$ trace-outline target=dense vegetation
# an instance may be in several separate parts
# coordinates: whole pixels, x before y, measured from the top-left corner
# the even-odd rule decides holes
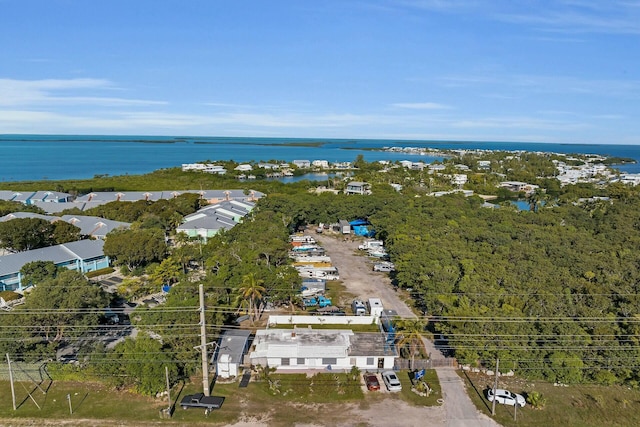
[[[100,340],[86,340],[84,372],[111,379],[119,386],[132,385],[145,394],[163,389],[163,376],[157,372],[159,362],[170,365],[172,379],[189,376],[198,369],[198,284],[205,286],[209,337],[217,337],[240,314],[249,314],[252,322],[258,320],[266,303],[295,309],[300,280],[287,258],[287,234],[306,224],[331,223],[341,219],[368,219],[384,243],[396,267],[394,285],[409,290],[433,332],[444,334],[460,362],[491,366],[499,356],[501,369],[513,369],[522,375],[566,383],[589,381],[638,385],[640,352],[638,322],[640,270],[640,195],[636,189],[619,184],[604,186],[581,184],[562,187],[552,178],[552,157],[527,154],[524,163],[494,152],[489,171],[471,170],[468,188],[499,196],[500,209],[484,208],[481,198],[456,195],[429,197],[429,192],[453,187],[444,177],[397,167],[386,167],[358,159],[354,178],[372,183],[374,195],[365,197],[309,192],[316,185],[305,181],[290,185],[256,180],[249,185],[268,194],[244,222],[204,243],[172,235],[173,245],[164,242],[181,217],[200,208],[198,199],[186,197],[170,201],[109,204],[87,213],[135,223],[131,230],[108,236],[105,249],[127,276],[115,297],[134,299],[158,292],[162,286],[172,286],[165,303],[153,308],[138,307],[130,321],[141,330],[140,340],[126,340],[107,350]],[[60,183],[61,189],[77,188],[135,190],[195,188],[239,188],[233,179],[164,169],[144,177],[118,177],[95,179],[85,183]],[[104,323],[102,316],[71,319],[68,331],[46,333],[37,327],[44,321],[30,310],[29,296],[24,308],[16,308],[5,324],[14,326],[19,312],[30,341],[11,352],[30,360],[53,356],[58,346],[80,332],[80,325]],[[519,211],[503,200],[525,196],[496,189],[497,180],[506,178],[537,183],[545,190],[530,195],[531,211]],[[57,273],[40,266],[31,266],[32,282],[65,288]],[[455,173],[454,164],[476,165],[473,158],[464,157],[446,160],[447,173]],[[94,308],[106,307],[107,302],[93,295]],[[15,342],[8,343],[7,329],[2,347],[16,346]],[[401,193],[388,184],[402,182]],[[332,179],[335,189],[343,185],[341,179]],[[74,289],[85,289],[74,277]],[[408,355],[416,356],[408,340]],[[596,196],[611,198],[582,200]]]

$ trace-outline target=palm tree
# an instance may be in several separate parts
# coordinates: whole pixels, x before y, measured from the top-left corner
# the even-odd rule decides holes
[[[410,370],[414,370],[414,360],[416,355],[419,354],[423,346],[422,336],[426,326],[423,320],[417,319],[405,319],[397,322],[397,328],[399,337],[398,344],[400,348],[408,347],[411,358]]]
[[[248,311],[252,319],[252,324],[258,316],[260,305],[265,287],[262,286],[263,280],[255,278],[255,273],[250,273],[243,276],[242,286],[239,289],[241,299],[248,303]]]
[[[535,212],[537,213],[540,207],[544,205],[545,199],[544,201],[545,196],[543,192],[540,190],[536,190],[530,194],[527,198],[529,204],[530,210],[530,211]]]

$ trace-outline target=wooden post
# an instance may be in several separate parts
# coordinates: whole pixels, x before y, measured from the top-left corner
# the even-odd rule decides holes
[[[494,386],[493,391],[492,412],[492,416],[496,416],[495,415],[496,393],[498,381],[499,364],[499,360],[497,357],[496,362],[496,368]]]
[[[72,416],[73,412],[72,407],[71,398],[70,394],[67,394],[67,398],[69,405],[70,413]]]
[[[209,388],[208,361],[207,350],[206,329],[205,306],[204,293],[203,286],[201,283],[199,286],[200,312],[201,338],[202,373],[203,375],[203,392],[205,396],[210,396]]]
[[[10,380],[12,397],[13,409],[15,412],[16,408],[16,401],[14,385],[10,358],[8,353],[6,353],[7,362],[8,364],[9,376]]]

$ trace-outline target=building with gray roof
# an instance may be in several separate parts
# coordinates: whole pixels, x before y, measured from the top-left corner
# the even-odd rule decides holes
[[[190,215],[185,216],[181,225],[177,227],[176,231],[187,234],[190,237],[199,237],[206,242],[208,238],[212,237],[220,231],[229,229],[240,223],[245,216],[250,213],[255,205],[250,202],[240,202],[236,200],[225,200],[207,206]]]
[[[226,330],[218,342],[216,369],[217,374],[222,378],[229,378],[238,376],[239,368],[243,363],[244,356],[248,349],[249,338],[251,333],[247,330]]]
[[[82,236],[90,236],[99,239],[104,239],[109,232],[118,229],[128,229],[131,225],[130,223],[106,219],[92,216],[72,215],[63,215],[61,218],[62,220],[78,227]]]
[[[304,370],[314,369],[321,370],[326,369],[348,371],[355,365],[361,370],[392,369],[397,355],[395,346],[390,346],[386,343],[384,335],[380,333],[355,333],[351,330],[334,329],[330,330],[293,327],[295,329],[273,329],[257,330],[252,347],[253,351],[249,355],[252,365],[258,365],[276,367],[279,371]]]
[[[0,222],[4,222],[9,221],[15,219],[36,218],[41,219],[52,222],[60,218],[56,216],[52,216],[44,215],[32,212],[14,212],[6,215],[0,218]]]
[[[100,239],[104,239],[109,232],[118,229],[128,229],[131,225],[130,223],[112,220],[91,216],[76,215],[50,216],[29,212],[15,212],[6,215],[0,218],[0,222],[8,221],[13,219],[22,218],[38,218],[53,222],[62,220],[78,227],[81,235]]]
[[[85,273],[108,267],[109,259],[103,252],[104,241],[100,240],[82,240],[54,246],[0,256],[0,290],[21,290],[29,284],[22,283],[22,277],[20,270],[26,263],[37,261],[51,261],[57,266],[79,271]]]

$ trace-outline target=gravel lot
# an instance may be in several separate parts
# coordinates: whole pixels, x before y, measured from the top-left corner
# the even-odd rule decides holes
[[[316,240],[326,251],[331,258],[333,265],[337,267],[342,281],[349,292],[366,302],[368,298],[381,298],[385,309],[395,309],[400,317],[417,317],[403,301],[399,292],[395,291],[387,273],[373,272],[373,261],[366,256],[366,252],[357,250],[362,240],[349,238],[346,242],[341,234],[333,233],[321,234],[307,233],[313,236]]]

